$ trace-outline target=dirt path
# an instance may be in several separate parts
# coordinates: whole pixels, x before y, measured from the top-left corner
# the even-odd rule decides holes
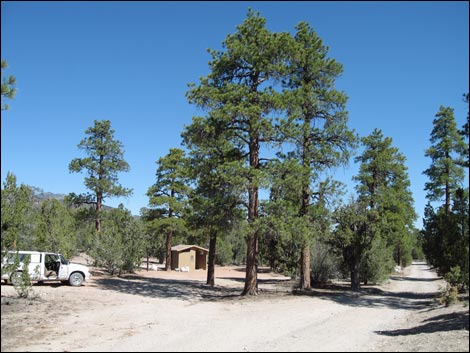
[[[95,278],[85,286],[78,289],[64,286],[34,286],[41,299],[25,307],[30,316],[17,310],[3,310],[9,305],[2,305],[2,351],[343,351],[386,350],[390,347],[410,351],[417,343],[410,342],[408,334],[401,335],[401,328],[419,326],[420,314],[436,307],[435,294],[444,283],[423,263],[416,263],[406,269],[404,274],[393,277],[385,286],[364,288],[359,295],[341,287],[332,287],[295,295],[281,289],[287,289],[291,282],[279,282],[277,277],[260,275],[260,287],[265,293],[255,298],[239,297],[244,282],[239,278],[220,274],[216,280],[219,286],[211,289],[198,280],[155,278],[157,272],[140,276],[130,276],[125,279],[102,277]],[[468,307],[462,317],[463,330],[454,329],[462,340],[454,350],[468,351]],[[11,286],[2,285],[2,297],[12,290]],[[406,336],[403,345],[396,344],[402,336]],[[33,328],[24,326],[27,320]],[[426,335],[422,340],[430,340]],[[34,314],[34,320],[28,320]]]

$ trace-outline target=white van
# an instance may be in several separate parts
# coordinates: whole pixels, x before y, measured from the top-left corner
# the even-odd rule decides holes
[[[73,286],[80,286],[86,280],[90,279],[90,273],[88,267],[80,264],[71,263],[60,254],[47,252],[27,251],[9,251],[5,257],[2,267],[1,279],[13,284],[17,282],[23,271],[25,271],[24,264],[26,257],[29,259],[28,271],[32,281],[60,281],[64,283],[68,283]],[[8,271],[6,266],[14,264],[17,258],[19,258],[19,264],[16,270]]]

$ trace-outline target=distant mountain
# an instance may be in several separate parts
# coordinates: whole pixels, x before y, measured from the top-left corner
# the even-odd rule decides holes
[[[36,201],[42,202],[46,200],[52,199],[56,199],[60,201],[63,201],[66,196],[65,194],[57,194],[50,192],[42,192],[40,193],[34,194],[34,196],[33,196]]]
[[[29,188],[33,190],[33,199],[36,205],[41,205],[44,201],[48,200],[55,199],[59,201],[63,201],[67,195],[65,194],[60,194],[49,192],[47,192],[37,187],[29,186]],[[103,205],[103,210],[109,210],[113,209],[113,207]],[[139,216],[135,216],[133,217],[137,217],[141,218]]]

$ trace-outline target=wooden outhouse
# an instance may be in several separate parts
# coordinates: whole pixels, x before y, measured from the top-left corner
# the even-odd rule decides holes
[[[171,270],[180,269],[186,267],[191,271],[199,269],[206,270],[207,266],[208,254],[209,250],[199,246],[193,245],[176,245],[171,248]]]

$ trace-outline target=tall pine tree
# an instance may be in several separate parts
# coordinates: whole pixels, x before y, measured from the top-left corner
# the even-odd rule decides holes
[[[433,127],[430,140],[432,144],[426,151],[425,156],[431,158],[431,166],[423,172],[428,176],[429,180],[425,185],[425,190],[428,191],[427,198],[431,201],[441,201],[444,196],[444,209],[446,214],[450,213],[452,194],[461,186],[464,176],[464,172],[462,166],[464,163],[462,156],[467,149],[462,137],[458,131],[454,115],[453,108],[441,106],[433,122]]]
[[[149,205],[157,210],[161,216],[153,222],[157,222],[157,226],[166,233],[166,259],[165,270],[171,271],[171,248],[173,235],[184,230],[185,226],[182,216],[184,211],[187,206],[187,202],[190,189],[187,184],[188,176],[188,161],[183,150],[176,148],[171,148],[169,153],[157,161],[156,183],[148,188],[147,195],[149,198]]]
[[[105,199],[111,197],[128,196],[132,194],[132,189],[128,189],[121,186],[118,180],[118,173],[130,171],[130,167],[123,157],[123,146],[121,142],[114,139],[114,131],[109,120],[103,120],[99,121],[95,120],[93,127],[88,128],[85,132],[88,136],[79,143],[78,148],[86,153],[87,157],[73,159],[69,165],[70,172],[80,172],[84,170],[88,173],[88,177],[85,177],[85,186],[93,193],[79,195],[71,194],[70,199],[79,204],[94,204],[96,212],[96,228],[99,234],[101,232],[102,206]]]
[[[388,255],[394,253],[396,262],[403,266],[407,261],[403,259],[411,259],[411,238],[414,233],[413,223],[417,217],[413,207],[413,200],[407,170],[405,163],[406,159],[397,148],[392,146],[392,138],[384,137],[381,130],[375,129],[369,136],[362,138],[364,149],[363,153],[354,160],[361,163],[359,173],[354,179],[358,182],[357,189],[360,201],[368,205],[370,209],[377,211],[377,240],[380,236],[383,242],[377,241],[374,245],[383,253],[379,256],[385,260]],[[378,254],[369,253],[370,262],[364,264],[365,278],[376,277],[372,271],[378,271],[383,274],[387,274],[387,269],[380,266],[390,266],[390,262],[385,261],[381,264],[375,260]],[[384,256],[383,252],[387,253],[387,247],[391,252]]]
[[[208,111],[207,124],[220,128],[221,135],[237,149],[239,158],[242,164],[236,174],[243,176],[247,195],[247,210],[250,227],[247,236],[247,250],[244,295],[257,295],[257,260],[258,246],[259,190],[266,179],[262,146],[268,146],[278,140],[273,122],[273,114],[282,107],[282,93],[272,88],[284,66],[283,57],[280,52],[285,43],[286,34],[274,34],[265,28],[266,20],[250,9],[246,20],[238,26],[235,34],[228,35],[222,45],[224,49],[220,51],[211,50],[212,60],[210,64],[211,71],[208,76],[202,78],[199,85],[191,85],[187,97],[190,102]]]
[[[301,22],[296,27],[297,31],[292,45],[288,46],[290,59],[287,74],[286,86],[289,90],[289,103],[288,107],[289,121],[284,127],[284,132],[287,136],[296,146],[295,154],[301,166],[301,172],[299,177],[301,194],[299,216],[304,219],[305,224],[320,222],[310,210],[314,202],[314,196],[319,194],[319,190],[312,189],[314,184],[320,185],[320,175],[327,169],[347,163],[349,159],[350,149],[354,146],[355,136],[347,127],[348,115],[346,109],[347,95],[335,89],[335,81],[342,73],[342,65],[333,59],[328,57],[328,49],[312,28],[305,22]],[[300,288],[310,288],[310,247],[311,237],[307,231],[301,245],[302,249],[300,270]],[[306,229],[314,229],[311,225]]]
[[[192,124],[186,128],[182,135],[184,143],[190,150],[189,157],[189,177],[195,185],[190,197],[191,214],[188,220],[192,225],[207,234],[209,239],[209,253],[207,277],[207,284],[215,286],[215,261],[217,253],[217,243],[218,235],[226,235],[233,226],[235,220],[242,218],[239,206],[243,203],[242,196],[242,179],[235,174],[240,169],[238,151],[216,129],[212,129],[210,125],[202,118],[195,117]]]

